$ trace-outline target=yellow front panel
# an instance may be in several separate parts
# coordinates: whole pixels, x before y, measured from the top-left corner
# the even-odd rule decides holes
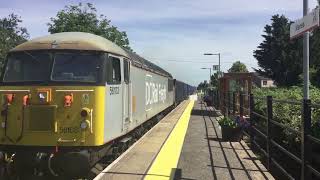
[[[1,126],[0,129],[0,144],[17,145],[53,146],[97,146],[103,144],[103,138],[105,95],[105,86],[61,86],[47,87],[34,86],[30,87],[26,86],[20,87],[13,86],[11,87],[4,87],[0,88],[1,105],[6,104],[6,94],[14,94],[14,98],[12,103],[8,107],[7,118],[3,113],[0,117]],[[87,117],[81,117],[80,113],[83,108],[87,109],[89,113]],[[70,106],[66,105],[65,95],[72,97],[72,102]],[[80,122],[86,122],[90,125],[84,130],[80,128]],[[27,95],[29,98],[29,103],[25,107],[23,104],[23,97]],[[5,110],[5,106],[1,106],[1,111]]]

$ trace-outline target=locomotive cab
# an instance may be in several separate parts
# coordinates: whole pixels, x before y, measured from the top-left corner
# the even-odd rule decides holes
[[[0,96],[1,109],[0,120],[0,151],[14,160],[17,171],[34,171],[25,167],[35,168],[41,164],[51,164],[43,168],[55,175],[60,174],[59,170],[63,169],[69,177],[82,177],[87,174],[91,165],[98,161],[101,155],[101,151],[105,153],[110,146],[107,142],[119,136],[117,130],[121,129],[119,134],[127,132],[130,119],[130,61],[126,57],[126,53],[119,47],[112,47],[110,52],[96,47],[97,42],[102,40],[114,46],[112,43],[100,37],[89,34],[79,33],[79,35],[86,36],[81,38],[77,37],[78,41],[68,40],[68,33],[61,33],[49,37],[27,42],[16,47],[8,54],[1,79]],[[36,164],[32,162],[44,162]]]
[[[100,85],[102,85],[105,61],[105,54],[100,52],[88,51],[24,51],[22,52],[13,52],[8,55],[7,61],[4,72],[2,77],[1,100],[2,107],[1,112],[1,130],[3,135],[0,140],[3,144],[35,146],[66,146],[75,144],[84,146],[102,144],[93,132],[97,124],[95,120],[99,118],[93,111],[99,110],[99,102],[97,96],[103,95]]]

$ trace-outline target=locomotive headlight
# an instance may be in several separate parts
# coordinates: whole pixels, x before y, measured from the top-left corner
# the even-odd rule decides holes
[[[37,91],[37,97],[40,103],[47,103],[51,102],[51,89],[48,89],[41,88],[37,89],[38,93]]]
[[[80,123],[80,128],[83,130],[85,130],[89,128],[90,126],[90,122],[87,120],[85,120]]]
[[[81,117],[87,117],[90,113],[90,109],[88,108],[82,108],[81,112],[80,113]]]
[[[48,98],[46,96],[48,95],[43,92],[40,92],[38,95],[40,100],[43,101],[44,101]]]

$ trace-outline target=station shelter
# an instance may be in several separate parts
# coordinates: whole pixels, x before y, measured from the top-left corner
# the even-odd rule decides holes
[[[219,85],[218,94],[219,98],[218,105],[223,114],[229,113],[229,112],[232,108],[232,111],[237,113],[240,114],[240,96],[242,96],[243,100],[243,115],[248,115],[249,111],[248,112],[249,106],[249,96],[251,92],[252,88],[252,84],[253,74],[251,73],[225,73],[224,72],[223,77],[219,78]]]

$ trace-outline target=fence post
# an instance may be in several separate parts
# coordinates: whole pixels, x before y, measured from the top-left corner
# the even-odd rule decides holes
[[[308,136],[311,132],[311,100],[309,99],[304,99],[303,102],[302,124],[301,139],[301,158],[302,162],[301,167],[301,178],[302,180],[306,179],[311,179],[310,174],[308,171],[307,165],[310,161],[310,157],[312,157],[312,149],[309,139],[308,141]]]
[[[218,97],[218,90],[215,90],[214,95],[214,105],[215,109],[219,110],[217,109],[219,109],[219,105],[218,102],[219,104]]]
[[[271,127],[271,122],[270,122],[273,118],[273,106],[272,102],[273,100],[272,96],[267,96],[267,156],[268,154],[267,161],[267,166],[268,170],[270,170],[270,166],[272,153],[271,150],[272,150],[270,140],[272,140]]]
[[[229,91],[228,90],[228,94],[227,103],[228,101],[227,111],[228,117],[230,114],[231,105],[230,101],[231,97],[230,99],[231,92]]]
[[[220,98],[221,100],[220,94],[221,96],[220,91],[221,90],[218,90],[217,95],[217,109],[221,110],[221,103]]]
[[[236,92],[233,92],[233,114],[235,117],[236,107]]]
[[[217,94],[217,100],[216,98],[217,102],[217,109],[221,110],[221,104],[220,99],[221,99],[220,95],[220,91],[218,89]]]
[[[249,102],[250,118],[250,126],[253,127],[254,125],[254,112],[253,114],[254,110],[254,95],[251,93],[249,96]],[[254,135],[254,131],[252,128],[250,132],[250,137],[251,145],[253,145]]]
[[[223,115],[226,116],[226,93],[223,93],[223,100],[222,105],[223,107],[222,106]]]
[[[244,106],[244,100],[242,92],[240,92],[240,117],[242,117],[244,113],[243,104]]]

